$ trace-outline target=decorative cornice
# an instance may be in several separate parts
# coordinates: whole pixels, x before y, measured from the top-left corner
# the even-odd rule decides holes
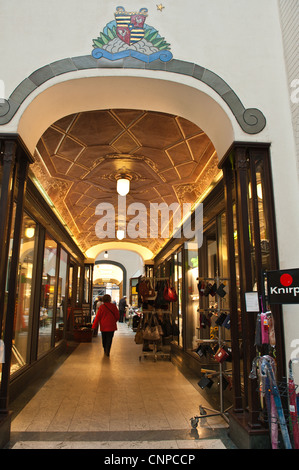
[[[99,69],[114,68],[156,70],[186,75],[191,77],[204,83],[214,90],[225,102],[229,107],[243,131],[249,134],[257,134],[265,128],[266,124],[266,120],[263,114],[259,109],[251,108],[246,109],[237,95],[223,79],[213,72],[194,63],[173,59],[168,62],[156,61],[147,63],[130,56],[119,59],[112,62],[104,59],[96,59],[90,55],[63,59],[44,66],[34,72],[28,77],[23,80],[12,93],[8,100],[3,100],[0,104],[0,126],[9,123],[25,99],[35,90],[45,82],[59,75],[71,72],[90,69]]]

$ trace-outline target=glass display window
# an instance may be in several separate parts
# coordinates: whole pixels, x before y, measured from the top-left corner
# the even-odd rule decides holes
[[[67,274],[68,260],[68,256],[67,252],[62,249],[60,251],[59,274],[58,279],[58,283],[57,290],[58,288],[57,297],[57,302],[55,334],[55,343],[59,342],[63,337],[64,322],[65,318],[67,303],[66,292]]]
[[[198,338],[198,327],[199,329],[198,314],[199,299],[198,282],[199,267],[198,263],[199,259],[198,254],[198,244],[194,239],[185,243],[185,286],[186,306],[185,304],[186,312],[186,349],[193,349],[195,345],[194,341]]]
[[[41,291],[39,326],[38,349],[38,356],[39,356],[48,351],[51,347],[53,329],[53,325],[55,310],[54,312],[56,288],[56,272],[57,250],[57,243],[53,240],[49,234],[46,234],[44,248],[43,267]]]
[[[23,219],[19,261],[18,280],[17,284],[15,310],[12,353],[11,368],[11,374],[15,373],[29,362],[29,342],[32,319],[32,283],[34,267],[34,256],[36,244],[36,222],[30,216],[25,213]]]
[[[181,250],[174,254],[174,286],[177,293],[178,298],[177,302],[175,302],[173,306],[172,317],[172,322],[178,326],[178,328],[175,328],[174,331],[175,333],[173,338],[181,347],[183,344],[183,327],[182,304],[182,271],[183,273],[182,264],[182,252]]]

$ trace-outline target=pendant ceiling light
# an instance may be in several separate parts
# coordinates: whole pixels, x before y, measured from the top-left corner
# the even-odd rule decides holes
[[[117,230],[117,238],[118,240],[122,240],[123,239],[125,234],[124,230]]]
[[[129,193],[130,187],[130,178],[124,175],[123,175],[118,179],[117,180],[117,193],[121,196],[125,196]]]

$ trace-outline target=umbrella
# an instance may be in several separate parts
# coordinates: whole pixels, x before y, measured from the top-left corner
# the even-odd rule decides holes
[[[263,394],[265,397],[267,411],[269,427],[272,449],[278,449],[278,418],[274,398],[271,392],[270,380],[267,373],[266,368],[266,361],[261,361],[260,375],[263,379]]]
[[[290,360],[289,363],[289,379],[288,383],[289,399],[289,408],[292,425],[294,444],[295,449],[299,449],[299,430],[298,421],[297,408],[296,389],[294,381],[293,373],[292,360]]]
[[[267,375],[269,379],[270,383],[271,394],[272,394],[274,401],[281,431],[284,443],[286,449],[292,449],[291,443],[287,426],[282,406],[282,404],[278,388],[276,383],[274,371],[275,367],[273,358],[269,356],[263,356],[263,359],[266,360],[265,366]]]

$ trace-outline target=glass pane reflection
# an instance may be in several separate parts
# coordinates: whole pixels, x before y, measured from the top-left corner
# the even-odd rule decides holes
[[[50,349],[51,343],[53,324],[54,307],[56,271],[57,243],[47,234],[46,235],[44,250],[43,270],[42,279],[41,293],[40,308],[39,329],[38,352],[38,357]]]

